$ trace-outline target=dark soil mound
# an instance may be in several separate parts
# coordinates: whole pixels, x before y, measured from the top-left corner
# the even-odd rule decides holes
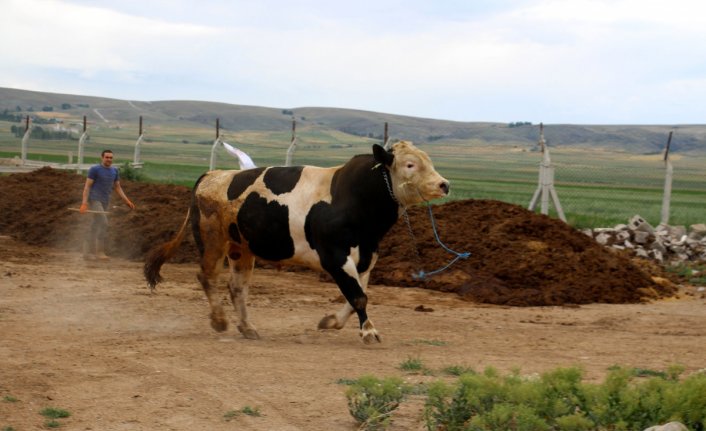
[[[530,212],[518,206],[488,200],[465,200],[432,207],[440,238],[448,247],[459,252],[471,252],[470,257],[458,261],[448,269],[420,280],[412,275],[422,270],[431,272],[446,265],[454,258],[435,241],[426,207],[409,209],[409,218],[414,234],[413,239],[403,218],[398,222],[380,245],[380,257],[370,283],[400,286],[416,286],[457,293],[473,301],[521,306],[601,303],[626,303],[673,294],[671,289],[657,284],[626,257],[609,251],[563,222]],[[0,176],[0,232],[30,244],[79,250],[81,236],[89,217],[67,209],[79,207],[85,178],[80,175],[45,168],[31,173]],[[137,183],[122,180],[123,188],[139,209],[130,212],[115,198],[110,222],[108,254],[140,261],[149,249],[170,239],[181,225],[190,201],[190,189],[172,185]],[[195,262],[198,252],[189,234],[172,262]]]
[[[422,280],[413,277],[421,270],[432,272],[446,266],[456,256],[443,249],[435,239],[427,207],[416,207],[409,210],[409,218],[414,237],[410,233],[404,220],[400,220],[382,242],[380,248],[380,259],[376,267],[384,270],[374,270],[371,279],[372,283],[408,286],[421,286],[442,291],[452,291],[478,302],[523,306],[530,305],[543,305],[582,304],[595,302],[614,303],[638,302],[645,297],[672,294],[671,289],[656,285],[648,274],[637,268],[629,258],[602,247],[592,239],[559,220],[536,214],[516,205],[487,200],[465,200],[432,207],[440,239],[451,251],[472,253],[467,259],[460,259],[447,269]]]

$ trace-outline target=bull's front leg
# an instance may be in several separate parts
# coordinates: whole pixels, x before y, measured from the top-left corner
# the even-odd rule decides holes
[[[343,308],[337,313],[325,316],[319,323],[319,329],[341,329],[345,324],[348,319],[354,312],[358,315],[360,327],[360,335],[363,341],[367,344],[374,342],[381,342],[381,339],[370,319],[368,318],[366,310],[367,304],[367,296],[363,289],[367,287],[368,271],[362,277],[357,273],[356,265],[352,258],[348,257],[342,266],[323,266],[333,278],[347,301]],[[361,284],[361,278],[365,283]]]

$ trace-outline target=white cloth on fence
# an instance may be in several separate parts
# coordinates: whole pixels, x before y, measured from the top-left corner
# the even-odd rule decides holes
[[[236,148],[225,142],[222,143],[227,152],[239,159],[240,169],[248,169],[255,168],[256,166],[250,157],[244,152]]]

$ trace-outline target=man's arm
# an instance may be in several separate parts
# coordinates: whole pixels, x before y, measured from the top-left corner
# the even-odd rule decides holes
[[[136,209],[134,204],[125,194],[122,188],[119,180],[118,180],[114,182],[114,189],[121,198],[125,203],[126,205],[132,209]]]
[[[90,192],[90,190],[94,182],[94,180],[90,178],[87,178],[84,187],[82,195],[82,203],[80,207],[80,211],[81,213],[85,213],[88,209],[88,200]]]

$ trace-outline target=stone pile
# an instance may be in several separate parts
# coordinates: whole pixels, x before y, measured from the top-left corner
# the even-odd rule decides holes
[[[585,234],[595,239],[598,243],[610,248],[633,251],[636,256],[652,259],[662,264],[677,264],[681,263],[706,261],[706,224],[694,224],[687,228],[683,226],[672,226],[660,224],[656,227],[652,226],[639,215],[635,215],[630,219],[628,224],[620,224],[612,228],[599,228],[582,230]]]

